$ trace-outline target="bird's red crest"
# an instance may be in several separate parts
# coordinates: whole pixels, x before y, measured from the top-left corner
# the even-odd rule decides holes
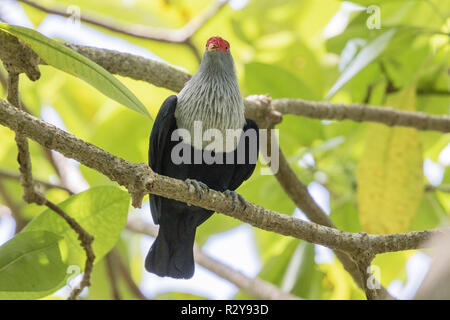
[[[224,52],[228,52],[230,47],[229,43],[225,40],[218,36],[214,36],[210,38],[209,38],[206,44],[206,50],[211,51],[219,50]]]

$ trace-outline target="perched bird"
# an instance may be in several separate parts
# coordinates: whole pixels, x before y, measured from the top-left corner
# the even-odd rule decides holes
[[[195,188],[199,197],[210,188],[224,193],[233,199],[234,207],[240,201],[246,206],[245,200],[233,191],[253,174],[257,159],[259,147],[258,143],[259,137],[257,124],[252,120],[244,118],[244,106],[235,72],[233,59],[231,55],[229,43],[220,37],[211,37],[206,44],[206,48],[200,67],[177,96],[169,96],[162,105],[156,118],[151,132],[149,146],[149,165],[156,173],[184,180],[189,188]],[[158,236],[151,247],[145,261],[146,271],[162,276],[190,279],[194,273],[193,245],[197,227],[212,215],[212,211],[152,194],[150,200],[151,213],[155,223],[160,225]],[[226,139],[229,132],[235,133],[234,139]],[[205,134],[199,136],[197,129],[199,125]],[[220,134],[224,136],[223,140],[219,138]]]

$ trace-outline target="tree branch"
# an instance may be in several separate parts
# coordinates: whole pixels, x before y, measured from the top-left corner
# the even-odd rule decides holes
[[[46,200],[44,204],[50,209],[56,213],[66,221],[69,225],[78,235],[82,246],[85,251],[86,255],[86,259],[84,273],[80,286],[74,288],[70,295],[69,300],[75,300],[85,287],[90,286],[90,279],[92,271],[95,258],[95,255],[93,251],[92,244],[94,238],[81,227],[76,220],[71,217],[59,207],[50,201]]]
[[[433,234],[450,231],[446,228],[398,234],[382,235],[368,235],[357,233],[350,233],[305,221],[269,210],[249,202],[246,209],[240,204],[234,208],[232,199],[222,193],[212,190],[198,198],[197,193],[180,180],[156,174],[144,163],[136,164],[115,156],[103,150],[22,111],[15,108],[5,101],[0,99],[0,124],[28,137],[50,149],[58,151],[67,157],[72,158],[89,167],[104,174],[110,179],[127,188],[132,196],[132,205],[139,208],[144,195],[150,193],[187,203],[224,214],[265,230],[323,245],[333,249],[352,253],[370,250],[375,254],[379,253],[422,248],[423,242],[429,239]]]
[[[196,244],[194,244],[194,258],[197,263],[210,271],[234,284],[240,289],[257,298],[271,300],[297,300],[299,298],[288,293],[282,291],[272,284],[258,278],[250,278],[226,265],[214,259],[202,252],[201,248]],[[145,234],[155,238],[158,233],[158,227],[147,223],[141,219],[135,218],[131,218],[127,223],[127,229],[136,232]]]
[[[29,151],[28,141],[26,137],[20,133],[16,132],[15,138],[18,149],[18,155],[17,159],[19,163],[20,177],[20,181],[23,188],[23,198],[28,203],[35,203],[41,205],[45,203],[45,198],[39,191],[32,178],[32,168]],[[19,97],[18,86],[19,76],[16,72],[9,71],[9,75],[7,81],[7,100],[18,109],[22,110]]]
[[[443,192],[450,193],[450,185],[446,184],[435,186],[430,184],[426,184],[424,189],[425,189],[426,192],[440,191]]]
[[[352,104],[338,104],[323,102],[310,101],[299,99],[273,99],[272,103],[275,110],[282,114],[288,114],[326,120],[350,120],[358,122],[366,121],[382,123],[389,126],[402,126],[415,128],[421,130],[426,130],[446,132],[450,132],[450,117],[431,115],[419,112],[398,110],[387,107],[381,107]],[[176,92],[180,91],[191,76],[186,73],[168,65],[160,62],[134,55],[111,50],[68,44],[69,47],[97,63],[112,73],[131,78],[148,82],[156,86],[166,88]],[[4,33],[0,32],[0,59],[9,64],[17,65],[20,70],[26,70],[30,54],[22,54],[20,44],[17,39],[11,36],[1,38]],[[258,105],[249,97],[245,99],[246,115],[250,117],[258,114]],[[6,52],[15,52],[15,54],[6,54]],[[46,64],[42,60],[38,60],[42,64]]]
[[[350,120],[358,122],[367,121],[381,123],[390,126],[402,126],[415,128],[419,130],[431,130],[445,132],[450,132],[450,117],[430,115],[424,113],[398,110],[388,107],[379,107],[353,104],[349,105],[343,104],[336,104],[325,102],[316,102],[299,99],[281,99],[273,101],[274,108],[283,114],[290,114],[302,116],[310,118],[321,119],[344,120]]]
[[[273,108],[271,114],[274,123],[281,122],[281,114],[295,114],[320,119],[333,119],[340,120],[347,119],[355,121],[373,121],[383,123],[387,125],[398,125],[412,127],[424,130],[434,130],[448,132],[450,125],[450,118],[433,116],[415,112],[399,111],[387,108],[372,107],[363,105],[348,105],[312,102],[299,99],[281,99],[272,101]],[[101,65],[112,58],[117,61],[103,67],[111,72],[150,82],[155,81],[159,86],[168,87],[173,90],[177,91],[182,88],[185,82],[190,76],[176,69],[160,63],[130,55],[107,50],[76,46],[70,46],[76,50],[85,52],[84,54]],[[281,161],[285,161],[287,170],[281,170],[280,180],[285,181],[283,188],[294,188],[290,195],[292,198],[297,197],[296,203],[301,203],[309,209],[304,212],[313,215],[317,214],[317,219],[328,219],[314,201],[310,197],[304,185],[296,178],[282,154]],[[250,97],[245,99],[246,109],[246,115],[252,118],[260,118],[259,124],[264,120],[260,117],[261,111],[255,100]],[[133,197],[133,204],[138,206],[145,193],[142,186],[142,181],[137,181],[136,185],[130,184],[128,188]],[[148,67],[148,73],[143,74],[135,71],[140,67],[127,65],[123,67],[119,60],[135,63],[142,59],[144,65]],[[164,73],[164,77],[170,79],[169,84],[160,82],[162,69]],[[291,184],[286,183],[291,170]],[[299,200],[303,197],[306,202]],[[151,179],[147,182],[153,183]],[[134,164],[134,168],[139,165]],[[316,206],[319,210],[314,209]]]
[[[86,262],[84,275],[79,288],[73,289],[69,299],[75,300],[85,287],[90,285],[90,277],[92,272],[93,264],[95,257],[92,247],[93,237],[86,232],[76,221],[55,204],[46,199],[44,195],[38,190],[32,175],[32,168],[28,145],[28,141],[25,135],[20,132],[16,132],[16,141],[18,148],[18,155],[19,169],[21,174],[20,179],[23,189],[23,198],[28,203],[35,203],[39,205],[44,205],[51,209],[64,219],[74,231],[78,233],[80,242],[86,253]],[[11,103],[10,107],[24,114],[29,114],[23,111],[20,103],[18,82],[20,77],[15,71],[11,71],[10,66],[6,65],[9,74],[7,82],[7,100]]]
[[[16,226],[15,227],[15,233],[17,233],[21,231],[25,226],[27,222],[27,221],[22,218],[20,214],[22,206],[14,201],[15,200],[11,198],[3,184],[1,180],[0,181],[0,198],[3,198],[5,204],[9,209],[13,218],[14,218]]]
[[[130,36],[142,39],[160,41],[160,42],[177,43],[183,44],[190,48],[198,61],[201,62],[201,57],[196,47],[193,45],[192,40],[193,35],[223,8],[227,4],[227,0],[222,2],[217,2],[208,7],[203,13],[194,18],[182,28],[178,29],[168,29],[164,28],[139,25],[136,24],[127,26],[121,25],[117,25],[117,21],[109,21],[97,19],[85,14],[80,15],[80,20],[86,23],[110,30],[111,31]],[[29,0],[17,0],[19,1],[41,11],[51,14],[59,15],[65,17],[71,17],[73,13],[60,9],[47,7]]]
[[[34,179],[34,181],[41,185],[46,189],[59,189],[63,190],[67,192],[72,196],[73,192],[64,186],[57,184],[50,183],[42,180]],[[2,179],[6,179],[19,180],[19,182],[21,178],[20,174],[17,174],[0,168],[0,178]]]
[[[111,252],[109,252],[106,256],[105,267],[106,265],[106,270],[108,275],[109,281],[111,288],[111,293],[113,300],[121,300],[121,298],[118,286],[117,279],[118,281],[118,276],[116,272],[116,265],[114,260],[111,254]]]
[[[130,271],[128,267],[125,263],[117,250],[118,249],[112,249],[109,254],[110,255],[111,255],[114,261],[118,266],[120,272],[122,276],[129,288],[132,293],[140,300],[148,300],[145,296],[141,291],[134,281],[130,273]]]
[[[153,84],[156,86],[165,88],[177,92],[181,90],[185,83],[190,79],[190,75],[164,63],[132,54],[119,52],[111,50],[107,50],[91,47],[76,45],[67,45],[71,48],[86,57],[100,65],[111,73],[132,78],[136,80],[142,80]]]
[[[307,190],[307,186],[298,179],[289,164],[280,147],[276,144],[275,151],[279,153],[275,156],[278,160],[279,166],[274,174],[280,185],[285,192],[298,208],[302,210],[311,221],[332,228],[336,228],[329,216],[318,206]],[[270,136],[274,125],[281,121],[281,114],[275,110],[270,98],[266,96],[249,96],[246,101],[256,104],[258,112],[252,115],[254,119],[258,122],[260,128],[269,129],[266,148],[266,153],[270,158],[272,155],[272,140]],[[360,288],[364,289],[364,283],[361,282],[362,276],[360,268],[351,257],[347,253],[340,251],[334,251],[335,254]],[[389,293],[383,287],[382,292],[383,296],[389,297]]]

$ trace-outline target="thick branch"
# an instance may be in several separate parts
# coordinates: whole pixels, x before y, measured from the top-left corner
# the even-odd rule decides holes
[[[145,194],[150,193],[173,199],[225,214],[262,229],[301,239],[326,246],[332,249],[354,253],[369,250],[374,254],[378,253],[421,248],[423,242],[427,240],[435,233],[448,232],[447,228],[401,234],[381,235],[368,235],[356,233],[350,233],[308,222],[272,211],[248,202],[246,211],[241,204],[234,210],[232,199],[222,193],[212,190],[204,194],[200,200],[195,191],[188,188],[183,181],[156,174],[145,164],[137,164],[126,161],[103,150],[22,111],[15,108],[5,101],[0,99],[0,124],[28,137],[50,149],[58,151],[67,157],[72,158],[89,167],[102,173],[112,180],[126,187],[133,196],[133,206],[139,206]]]
[[[450,132],[450,117],[430,115],[424,113],[398,110],[388,107],[376,107],[367,105],[345,104],[336,104],[325,102],[316,102],[299,99],[281,99],[273,101],[274,108],[283,114],[290,114],[319,119],[350,120],[358,122],[367,121],[376,122],[391,126],[402,126],[415,128],[421,130],[431,130],[445,132]]]
[[[40,59],[38,55],[15,37],[4,31],[0,31],[0,60],[2,60],[6,69],[13,73],[26,73],[29,78],[34,81],[39,79],[41,75],[38,66]]]
[[[179,29],[171,29],[156,27],[145,26],[136,24],[127,26],[117,24],[117,21],[111,21],[101,20],[82,13],[79,17],[81,21],[119,33],[126,35],[143,39],[174,43],[183,43],[192,37],[195,32],[199,29],[221,9],[227,2],[223,2],[218,2],[208,8],[201,14],[197,17],[193,19],[183,27]],[[71,18],[72,13],[62,9],[46,7],[33,1],[25,0],[17,0],[44,12]]]
[[[100,65],[111,73],[132,78],[136,80],[142,80],[153,84],[159,87],[163,87],[177,92],[181,90],[185,82],[189,80],[191,76],[186,73],[159,61],[148,59],[131,54],[85,46],[73,45],[69,45],[69,47]]]
[[[365,105],[352,105],[310,101],[299,99],[277,99],[272,101],[275,110],[282,114],[292,114],[316,119],[364,121],[377,122],[390,126],[402,126],[415,128],[421,130],[428,130],[446,132],[450,132],[450,117],[430,115],[424,113],[398,110],[387,107],[377,107]],[[190,79],[190,75],[166,64],[134,55],[111,50],[75,45],[68,46],[102,66],[111,73],[143,81],[178,92],[182,89],[186,81]],[[0,57],[3,61],[26,70],[30,54],[23,53],[16,38],[8,35],[2,38],[4,33],[0,32]],[[245,99],[246,115],[250,117],[258,113],[258,106],[250,97]],[[13,51],[14,54],[6,54]],[[39,63],[44,64],[41,60]]]
[[[221,2],[216,2],[210,6],[201,14],[192,19],[192,20],[183,27],[179,29],[168,29],[164,28],[139,25],[118,25],[116,21],[112,21],[100,20],[81,13],[78,18],[83,22],[107,29],[111,31],[126,35],[143,39],[174,43],[178,43],[186,45],[193,53],[198,62],[202,61],[198,50],[192,42],[193,35],[225,6],[228,1],[223,1]],[[19,1],[49,14],[54,14],[66,17],[71,17],[73,13],[60,9],[47,7],[29,0],[19,0]]]
[[[350,120],[358,122],[378,122],[390,126],[402,126],[415,128],[421,130],[428,130],[446,132],[450,132],[450,117],[431,115],[419,112],[398,110],[387,107],[380,107],[364,105],[352,105],[310,101],[299,99],[272,99],[273,110],[286,115],[291,114],[311,118],[327,120]],[[191,76],[177,69],[162,63],[129,54],[121,53],[110,50],[92,48],[81,46],[70,46],[74,49],[102,66],[110,72],[138,80],[143,80],[158,86],[167,88],[176,92],[180,91]],[[257,119],[260,112],[254,98],[249,97],[245,99],[246,116]]]
[[[63,190],[67,192],[71,195],[73,192],[64,186],[57,184],[50,183],[42,180],[34,179],[34,181],[41,185],[46,189],[59,189]],[[6,170],[0,169],[0,179],[7,179],[20,180],[21,176],[20,175]]]
[[[307,190],[307,186],[299,180],[290,166],[280,147],[277,144],[272,151],[271,130],[268,130],[267,149],[264,153],[273,158],[272,152],[279,152],[275,157],[278,161],[279,165],[274,174],[279,183],[283,189],[296,206],[302,210],[309,219],[313,222],[327,226],[332,228],[336,228],[329,216],[318,206]],[[281,121],[281,114],[275,110],[270,98],[266,96],[251,96],[246,99],[246,106],[250,103],[258,105],[257,112],[251,115],[258,123],[261,129],[272,129],[274,125]],[[347,253],[340,251],[335,251],[336,255],[346,269],[360,287],[364,289],[364,285],[361,281],[360,269],[351,257]],[[382,292],[387,296],[387,290]]]

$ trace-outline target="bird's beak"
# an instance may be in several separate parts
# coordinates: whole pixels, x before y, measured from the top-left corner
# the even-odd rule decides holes
[[[215,44],[211,43],[210,43],[207,48],[207,51],[210,52],[217,51],[217,46]]]

